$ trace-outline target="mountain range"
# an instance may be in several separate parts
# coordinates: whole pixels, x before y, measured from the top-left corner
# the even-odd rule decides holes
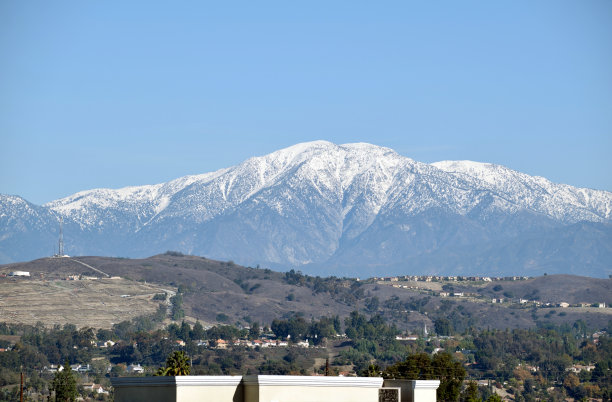
[[[183,177],[165,183],[116,189],[96,189],[84,191],[40,206],[14,195],[0,195],[0,263],[22,261],[52,254],[57,250],[59,219],[63,218],[66,254],[142,257],[169,250],[285,270],[293,268],[315,274],[345,276],[379,276],[395,274],[505,275],[540,275],[544,273],[571,273],[605,278],[612,273],[612,193],[555,183],[498,165],[468,161],[446,161],[427,164],[403,156],[388,148],[362,143],[338,145],[323,140],[295,145],[215,172]]]

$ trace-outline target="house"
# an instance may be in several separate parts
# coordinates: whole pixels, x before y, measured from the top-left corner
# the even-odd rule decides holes
[[[83,384],[83,389],[87,391],[91,391],[100,394],[109,394],[109,391],[105,390],[100,384],[89,383],[87,384]]]
[[[92,369],[90,364],[86,364],[88,365],[82,365],[78,368],[78,372],[81,373],[85,373],[91,371]]]
[[[309,346],[309,342],[307,341],[299,341],[295,344],[299,347],[308,348]]]
[[[570,371],[574,373],[579,373],[583,370],[589,372],[593,370],[594,370],[595,366],[593,365],[585,365],[575,364],[570,367],[566,368],[566,371]]]
[[[131,365],[127,366],[127,372],[130,373],[140,374],[144,373],[144,368],[139,364],[133,365],[135,364],[129,364]]]
[[[63,371],[64,367],[61,365],[57,365],[51,364],[49,367],[45,366],[44,369],[45,371],[53,373]]]
[[[569,303],[565,302],[562,302],[558,304],[558,307],[564,308],[568,308],[569,307]]]
[[[8,276],[13,277],[30,277],[30,273],[27,271],[13,271],[8,274]]]
[[[108,341],[102,341],[97,343],[97,347],[101,348],[105,348],[114,346],[116,344],[115,342],[111,340],[106,340]]]
[[[396,340],[401,341],[414,341],[418,340],[418,337],[415,335],[408,335],[404,336],[398,335],[396,336]]]

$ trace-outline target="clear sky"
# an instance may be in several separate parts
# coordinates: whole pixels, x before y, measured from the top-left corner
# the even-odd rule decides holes
[[[612,191],[612,0],[475,1],[249,1],[241,2],[4,0],[0,6],[0,193],[20,195],[38,205],[85,189],[159,183],[188,174],[208,172],[300,142],[322,139],[337,143],[366,142],[391,147],[403,155],[425,162],[452,159],[465,159],[502,164],[519,171],[578,186]]]

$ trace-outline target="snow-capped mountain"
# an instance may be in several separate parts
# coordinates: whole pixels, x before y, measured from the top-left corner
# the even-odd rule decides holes
[[[247,264],[300,269],[328,274],[372,275],[392,272],[523,273],[584,271],[585,267],[596,271],[595,277],[612,273],[612,244],[611,237],[612,193],[552,183],[544,178],[531,176],[497,165],[466,161],[447,161],[428,164],[415,161],[386,148],[364,143],[337,145],[322,140],[293,146],[264,156],[251,158],[236,166],[210,173],[183,177],[166,183],[113,190],[101,189],[83,191],[40,207],[14,196],[0,197],[0,258],[5,262],[51,254],[47,250],[56,236],[58,217],[64,217],[66,252],[74,254],[95,254],[136,257],[174,250]],[[584,247],[575,247],[585,235],[592,240]],[[512,249],[513,255],[504,257],[504,247]]]

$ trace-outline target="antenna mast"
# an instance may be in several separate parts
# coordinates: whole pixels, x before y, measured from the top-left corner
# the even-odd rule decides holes
[[[59,234],[58,251],[58,256],[63,256],[64,254],[63,232],[63,217],[60,217],[60,230]]]

